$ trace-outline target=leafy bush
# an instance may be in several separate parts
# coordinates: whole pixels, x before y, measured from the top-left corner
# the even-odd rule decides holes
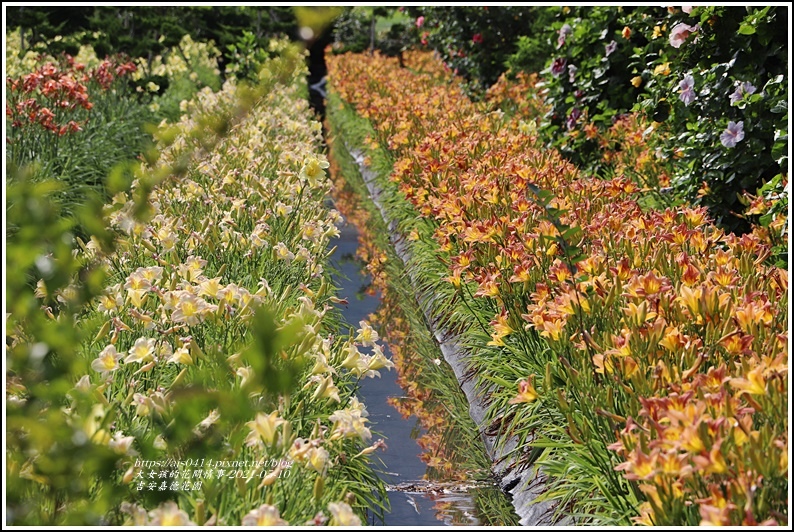
[[[539,85],[544,88],[549,110],[543,121],[541,130],[545,138],[553,139],[552,144],[576,165],[599,171],[600,149],[597,132],[602,132],[610,127],[619,114],[627,112],[637,99],[637,92],[630,83],[632,76],[630,68],[633,49],[622,34],[623,25],[618,11],[613,7],[578,7],[559,12],[559,17],[551,26],[556,32],[556,48],[542,73],[544,79]],[[513,65],[519,59],[514,56]]]
[[[94,46],[100,56],[121,53],[149,60],[177,45],[186,34],[198,42],[214,41],[224,53],[246,30],[254,35],[258,46],[265,46],[271,38],[281,35],[297,38],[297,24],[294,8],[289,6],[90,6],[65,8],[40,6],[8,7],[7,28],[21,27],[25,46],[55,55],[65,52],[75,55],[78,44]],[[224,56],[222,69],[231,56]]]
[[[404,8],[390,8],[384,7],[366,8],[352,7],[345,10],[334,20],[332,52],[336,54],[348,52],[359,53],[370,49],[379,51],[387,56],[398,57],[403,65],[403,54],[417,39],[417,27],[408,24],[408,18],[403,12]]]
[[[372,14],[360,9],[352,8],[347,8],[336,20],[334,24],[334,44],[333,49],[335,53],[343,53],[347,51],[358,53],[365,51],[370,45],[371,38]]]
[[[537,8],[493,6],[480,7],[408,7],[406,12],[416,17],[416,25],[419,29],[421,42],[437,51],[449,69],[471,83],[472,94],[481,93],[496,81],[505,69],[505,64],[509,57],[516,52],[518,37],[536,34],[547,19],[546,12]]]
[[[580,8],[572,10],[552,26],[557,32],[561,50],[544,70],[548,101],[552,107],[542,130],[571,161],[597,172],[610,171],[604,163],[598,139],[620,115],[638,109],[657,124],[646,132],[647,141],[658,149],[656,156],[670,159],[673,170],[671,185],[678,198],[708,207],[718,223],[731,230],[749,231],[749,224],[743,218],[742,195],[755,193],[777,174],[786,173],[787,70],[785,13],[774,8],[697,7],[689,14],[675,9],[649,8]],[[731,139],[724,135],[732,122]]]
[[[671,183],[678,194],[691,203],[707,206],[714,217],[727,228],[744,232],[750,228],[744,217],[741,195],[746,192],[753,194],[778,174],[788,174],[788,109],[787,9],[772,7],[694,7],[690,14],[677,10],[655,19],[656,26],[666,26],[653,62],[638,74],[646,81],[640,106],[658,122],[666,122],[668,134],[651,139],[660,149],[660,156],[675,159],[675,173]],[[687,27],[698,28],[684,39],[677,39]],[[659,68],[662,75],[652,75]]]

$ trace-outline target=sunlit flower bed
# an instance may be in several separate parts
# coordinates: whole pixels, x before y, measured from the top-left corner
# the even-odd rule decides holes
[[[56,338],[36,338],[12,312],[8,317],[8,349],[16,371],[8,374],[8,493],[13,493],[8,523],[179,525],[361,524],[367,510],[380,511],[386,493],[369,466],[370,455],[383,445],[372,437],[365,405],[355,397],[358,381],[391,367],[366,322],[340,336],[334,289],[326,271],[329,241],[338,234],[339,213],[323,205],[331,185],[326,175],[327,162],[320,152],[320,124],[312,121],[300,84],[305,82],[305,69],[299,53],[296,63],[279,63],[281,83],[272,81],[259,91],[227,83],[219,93],[204,89],[186,108],[181,122],[158,130],[159,154],[146,154],[147,162],[117,171],[133,178],[130,192],[119,191],[103,211],[114,237],[112,251],[100,237],[81,244],[72,255],[77,263],[94,264],[107,276],[99,296],[79,306],[94,277],[77,279],[58,289],[64,257],[40,256],[35,263],[43,276],[35,293],[53,324],[71,319],[87,337],[65,374],[52,373],[33,365],[50,351],[67,353]],[[49,385],[56,402],[47,401],[37,390]],[[67,382],[70,372],[85,374],[74,382]]]
[[[621,175],[605,181],[583,175],[554,152],[540,148],[531,123],[471,102],[451,79],[400,68],[395,60],[377,56],[347,54],[330,58],[329,75],[334,91],[372,124],[378,134],[370,141],[389,148],[395,159],[391,179],[421,217],[403,216],[401,229],[410,242],[435,244],[416,248],[447,268],[446,279],[425,278],[429,290],[444,294],[435,311],[452,322],[465,322],[472,365],[491,390],[492,416],[505,437],[518,436],[517,460],[538,465],[548,479],[546,498],[558,501],[558,511],[581,521],[602,524],[784,524],[788,522],[788,370],[787,271],[768,265],[769,246],[755,234],[728,235],[710,223],[703,208],[645,210],[640,207],[641,193],[634,181]]]

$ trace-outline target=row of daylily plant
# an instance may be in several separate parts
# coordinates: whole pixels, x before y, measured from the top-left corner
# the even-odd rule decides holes
[[[355,113],[370,120],[375,134],[359,148],[389,150],[394,166],[379,176],[382,186],[396,193],[387,205],[421,265],[421,289],[435,295],[435,315],[449,328],[460,331],[479,381],[489,391],[491,428],[497,427],[504,439],[519,438],[514,458],[548,476],[543,499],[555,501],[557,512],[581,523],[680,525],[788,523],[788,368],[787,271],[768,265],[769,247],[755,232],[736,237],[713,226],[702,208],[646,209],[641,187],[626,174],[602,180],[585,175],[540,143],[527,114],[543,105],[521,101],[522,92],[505,90],[525,116],[508,114],[469,100],[442,68],[427,57],[407,54],[407,68],[401,68],[396,60],[379,56],[344,54],[330,59],[331,113]],[[641,184],[664,182],[664,176],[651,175]],[[615,128],[613,142],[633,128]]]
[[[62,395],[62,404],[33,402],[37,383],[26,372],[10,377],[8,473],[14,480],[14,523],[86,524],[86,519],[108,524],[355,525],[384,508],[384,487],[371,470],[370,455],[383,445],[370,431],[366,407],[355,395],[358,381],[391,367],[368,323],[341,332],[334,287],[327,271],[329,241],[338,234],[339,213],[323,204],[331,185],[324,170],[329,166],[321,152],[320,124],[312,121],[305,96],[303,55],[297,53],[264,66],[274,72],[258,89],[227,82],[219,93],[205,88],[186,107],[181,122],[162,125],[157,134],[159,153],[124,170],[134,178],[129,192],[118,192],[103,211],[109,229],[116,234],[111,251],[96,237],[74,251],[75,260],[97,264],[108,280],[101,294],[81,308],[70,306],[84,291],[80,278],[50,294],[51,281],[39,281],[37,293],[53,321],[75,312],[76,327],[90,331],[90,338],[79,349],[78,362],[87,372]],[[72,459],[86,461],[81,473],[90,477],[99,470],[83,452],[114,467],[108,476],[81,479],[95,502],[83,499],[52,471],[52,464],[70,460],[62,454],[74,444],[81,450]],[[48,351],[12,313],[8,318],[12,353]],[[55,427],[71,427],[62,443],[38,436],[50,422]],[[99,501],[108,493],[121,494],[105,515]],[[43,257],[36,264],[52,263],[53,258]],[[58,265],[38,268],[47,273]]]

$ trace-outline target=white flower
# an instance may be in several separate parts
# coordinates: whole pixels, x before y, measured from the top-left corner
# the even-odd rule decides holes
[[[278,427],[287,422],[279,416],[277,411],[274,411],[268,415],[259,412],[254,420],[246,423],[250,430],[249,434],[246,439],[247,446],[267,447],[271,446],[276,440],[278,436],[277,431]]]
[[[119,361],[122,357],[122,354],[118,353],[114,345],[110,344],[102,350],[96,359],[92,361],[91,368],[96,371],[106,375],[118,369],[119,367]]]
[[[317,472],[322,474],[329,460],[329,455],[328,451],[321,447],[311,447],[307,454],[308,466],[315,470]]]
[[[291,252],[283,242],[280,242],[273,248],[275,252],[278,259],[285,260],[289,264],[295,259],[295,255]]]
[[[365,424],[369,420],[362,415],[362,411],[354,408],[345,408],[347,409],[335,411],[328,419],[334,424],[331,433],[331,439],[348,438],[360,437],[364,441],[369,441],[372,437],[370,429]]]
[[[359,322],[360,327],[357,331],[357,335],[354,341],[361,343],[362,346],[367,347],[372,347],[379,338],[378,332],[374,330],[371,325],[363,320]]]
[[[309,156],[305,161],[300,173],[300,178],[305,178],[311,187],[316,187],[320,179],[324,178],[326,174],[324,170],[329,167],[329,163],[323,159],[319,159],[313,156]]]
[[[184,323],[188,325],[195,325],[202,321],[203,316],[213,310],[214,306],[209,304],[201,298],[187,292],[184,292],[178,300],[176,305],[176,309],[172,314],[171,319],[176,323]]]
[[[343,368],[352,370],[352,369],[356,368],[361,357],[361,353],[359,352],[357,347],[353,344],[348,344],[343,348],[343,352],[347,352],[348,353],[346,357],[340,365]]]
[[[308,240],[315,243],[322,234],[320,225],[316,222],[310,221],[305,223],[302,229],[302,239]]]
[[[328,508],[332,515],[332,516],[328,524],[330,526],[361,526],[362,524],[360,518],[355,514],[350,506],[342,501],[337,503],[329,503]]]
[[[319,381],[318,387],[313,394],[313,399],[331,399],[338,403],[341,401],[338,388],[333,381],[333,375],[329,374],[323,378],[313,377]]]
[[[206,265],[207,261],[198,257],[190,256],[185,262],[184,264],[180,264],[177,268],[178,272],[182,278],[191,281],[195,280],[203,273],[203,269]]]
[[[154,355],[155,339],[151,338],[139,338],[129,351],[129,355],[124,360],[125,363],[130,363],[135,362],[142,363],[151,359]]]
[[[385,368],[390,369],[394,367],[394,363],[390,360],[386,358],[380,346],[376,345],[373,348],[373,354],[370,361],[368,369],[371,370],[377,370]]]
[[[163,527],[168,526],[196,526],[196,524],[190,520],[188,514],[184,511],[178,508],[177,504],[173,501],[169,501],[164,503],[159,507],[149,513],[150,525]]]
[[[131,445],[134,440],[134,436],[129,436],[125,437],[121,431],[117,431],[112,438],[108,444],[110,448],[117,453],[124,455],[129,454]]]
[[[275,208],[276,214],[280,217],[285,217],[293,212],[293,206],[285,204],[280,201],[276,203]]]
[[[264,504],[258,508],[254,509],[245,516],[242,521],[242,526],[287,526],[290,524],[280,517],[279,510],[275,506]]]
[[[218,293],[221,288],[221,284],[220,283],[221,277],[214,277],[216,278],[208,279],[204,280],[199,283],[199,289],[198,296],[207,296],[213,298],[218,298]]]
[[[220,412],[216,409],[214,409],[209,412],[208,416],[199,423],[196,428],[199,434],[204,431],[208,429],[220,419]]]
[[[188,346],[184,345],[176,349],[167,360],[167,363],[191,365],[193,362]]]

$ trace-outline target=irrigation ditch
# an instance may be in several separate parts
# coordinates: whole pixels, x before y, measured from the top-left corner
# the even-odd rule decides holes
[[[356,195],[360,210],[364,204],[370,211],[369,225],[373,227],[381,244],[381,251],[391,256],[390,265],[395,269],[386,275],[401,294],[401,305],[410,307],[408,312],[413,314],[412,331],[423,330],[431,347],[424,346],[423,359],[431,364],[442,362],[450,380],[446,385],[445,398],[448,402],[450,395],[459,395],[448,404],[449,417],[466,430],[447,429],[447,438],[456,439],[455,445],[469,447],[463,454],[469,457],[477,455],[477,475],[482,485],[489,484],[492,488],[490,505],[476,509],[477,521],[468,524],[511,524],[529,526],[545,526],[570,523],[554,519],[553,505],[536,500],[544,489],[544,476],[529,464],[517,462],[517,440],[489,430],[489,406],[487,390],[477,386],[467,366],[468,353],[458,333],[447,327],[434,317],[439,315],[441,300],[422,285],[422,267],[412,254],[407,235],[402,233],[389,207],[390,197],[378,174],[371,166],[365,149],[357,146],[360,134],[348,129],[351,123],[345,118],[337,115],[351,112],[333,94],[327,106],[326,132],[336,189],[347,189]],[[425,488],[417,481],[400,484],[390,483],[390,492],[422,493]],[[414,358],[412,364],[422,363]]]
[[[481,460],[472,464],[471,452],[485,456],[483,449],[472,449],[467,443],[468,438],[454,422],[445,426],[445,434],[458,445],[465,444],[467,453],[454,453],[444,457],[452,461],[444,464],[448,470],[465,473],[454,479],[428,464],[430,454],[426,453],[424,459],[420,458],[424,447],[434,436],[423,421],[423,411],[399,409],[394,405],[410,400],[409,392],[404,389],[406,382],[398,360],[398,370],[382,371],[380,379],[363,379],[360,383],[359,396],[367,406],[368,415],[375,438],[384,438],[387,447],[377,452],[376,472],[387,485],[389,510],[382,522],[371,515],[370,525],[430,526],[443,524],[450,525],[508,525],[518,523],[509,506],[499,499],[504,497],[488,474],[487,465]],[[355,256],[360,244],[360,234],[348,211],[348,222],[342,227],[340,237],[334,240],[335,250],[330,259],[336,270],[334,281],[348,301],[341,304],[340,310],[347,323],[354,324],[371,316],[382,306],[382,293],[371,289],[371,278],[362,271],[362,262]],[[384,352],[390,360],[395,358],[391,344],[386,342]],[[435,446],[433,455],[443,454],[443,450]]]

